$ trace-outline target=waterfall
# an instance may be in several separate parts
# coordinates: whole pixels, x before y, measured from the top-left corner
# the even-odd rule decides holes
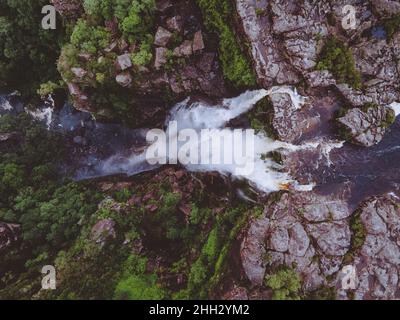
[[[284,93],[290,96],[294,105],[298,110],[307,100],[290,87],[284,86],[282,87],[274,87],[269,90],[260,90],[248,91],[235,98],[225,99],[218,105],[211,105],[201,102],[190,103],[188,98],[172,108],[165,124],[165,140],[151,141],[150,146],[141,153],[126,157],[117,154],[102,162],[97,166],[96,170],[104,175],[124,173],[131,175],[143,171],[151,170],[149,159],[154,164],[175,163],[179,162],[190,171],[197,172],[217,171],[224,175],[228,175],[234,178],[248,180],[252,185],[265,192],[272,192],[291,187],[300,190],[312,190],[312,185],[301,186],[288,175],[279,164],[272,160],[268,155],[271,151],[277,151],[281,153],[286,153],[299,150],[305,146],[297,146],[279,141],[272,140],[263,133],[256,133],[252,130],[241,136],[241,140],[235,140],[235,129],[224,128],[229,121],[247,112],[259,101],[266,96],[278,93]],[[208,147],[205,153],[210,159],[216,156],[220,159],[229,155],[232,160],[238,152],[242,157],[240,163],[223,161],[216,163],[209,161],[205,163],[183,163],[171,156],[172,145],[179,149],[185,146],[187,150],[204,154],[204,144]],[[223,134],[224,139],[220,148],[214,148],[212,142],[213,134],[202,136],[204,129],[219,129]],[[179,140],[179,133],[186,129],[195,130],[199,138],[186,141]],[[156,146],[163,151],[158,157],[150,157],[149,153]],[[238,167],[247,165],[251,164],[252,170],[242,174]],[[253,148],[250,154],[246,148],[252,140]],[[162,157],[167,157],[167,161],[162,161]]]

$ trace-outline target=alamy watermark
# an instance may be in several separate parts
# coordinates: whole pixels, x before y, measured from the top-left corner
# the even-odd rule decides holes
[[[358,279],[355,266],[351,265],[345,265],[340,272],[341,289],[346,290],[354,290],[357,288],[358,284]]]
[[[56,11],[54,6],[52,5],[47,5],[43,6],[41,13],[45,15],[42,19],[42,28],[46,30],[53,29],[51,30],[55,30],[56,28]]]
[[[50,265],[46,265],[42,267],[41,273],[45,275],[42,279],[41,284],[43,290],[55,290],[56,288],[56,271],[54,266]]]
[[[177,121],[171,121],[166,132],[159,129],[153,129],[147,132],[146,140],[151,144],[146,151],[146,159],[149,164],[154,165],[175,164],[180,163],[183,165],[216,165],[235,166],[234,173],[241,176],[252,175],[254,168],[255,144],[255,131],[252,129],[208,129],[196,130],[191,128],[179,130]]]

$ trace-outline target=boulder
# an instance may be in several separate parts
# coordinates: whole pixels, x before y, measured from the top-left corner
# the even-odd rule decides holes
[[[395,118],[395,114],[392,108],[381,106],[371,106],[366,109],[362,110],[358,108],[354,108],[347,111],[345,115],[337,120],[345,132],[346,138],[350,138],[352,142],[366,147],[370,147],[377,144],[382,140],[387,129],[393,122]]]
[[[205,43],[204,45],[203,35],[201,31],[197,31],[194,36],[193,43],[193,50],[194,52],[199,51],[205,49]]]
[[[157,70],[161,68],[167,61],[167,55],[168,49],[162,47],[160,48],[156,48],[156,52],[155,63],[154,65]]]
[[[81,68],[73,67],[72,69],[71,67],[71,72],[78,78],[82,79],[87,73],[83,68]]]
[[[93,226],[91,233],[91,239],[101,246],[103,246],[109,241],[116,238],[115,223],[112,219],[103,219],[99,221]]]
[[[154,45],[161,47],[166,47],[171,39],[173,34],[166,29],[160,26],[161,27],[158,27],[155,37]]]
[[[132,63],[131,59],[130,54],[126,53],[128,54],[124,54],[117,57],[117,66],[119,70],[123,71],[127,69],[132,67]]]
[[[166,24],[169,30],[173,32],[181,32],[182,30],[183,23],[182,21],[182,17],[180,16],[175,16],[168,19],[167,18]]]
[[[192,45],[192,41],[188,40],[185,40],[180,46],[174,49],[173,54],[178,57],[187,56],[185,57],[192,55],[193,51]]]
[[[132,83],[133,80],[131,74],[128,72],[123,72],[125,73],[118,74],[116,77],[116,82],[123,87],[129,87]]]

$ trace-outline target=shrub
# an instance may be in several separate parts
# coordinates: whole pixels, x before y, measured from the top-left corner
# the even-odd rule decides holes
[[[339,83],[346,83],[355,89],[361,89],[362,85],[361,80],[361,75],[355,66],[355,62],[351,50],[347,46],[340,41],[333,37],[329,37],[324,46],[321,53],[317,67],[318,70],[329,70],[333,75]]]
[[[292,269],[285,267],[275,273],[266,276],[265,281],[266,286],[273,290],[273,300],[299,300],[300,298],[301,281],[300,277],[296,271]]]
[[[164,298],[165,294],[163,290],[157,285],[157,275],[145,275],[138,276],[134,275],[120,281],[116,287],[114,295],[114,299],[121,300],[160,300]]]
[[[196,0],[202,11],[206,27],[212,32],[218,34],[219,38],[219,53],[225,78],[227,79],[237,88],[253,86],[256,84],[255,75],[251,63],[247,60],[238,43],[231,23],[234,12],[232,5],[229,0]]]

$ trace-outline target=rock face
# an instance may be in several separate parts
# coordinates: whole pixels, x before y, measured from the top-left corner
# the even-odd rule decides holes
[[[395,1],[373,1],[372,10],[368,3],[352,1],[357,13],[357,29],[344,30],[341,23],[343,17],[342,8],[350,2],[339,0],[334,2],[325,0],[316,2],[312,1],[250,0],[236,0],[236,7],[242,23],[243,29],[251,46],[251,51],[259,84],[266,89],[276,84],[302,84],[305,79],[308,86],[307,93],[308,97],[317,93],[323,88],[335,88],[337,99],[344,100],[348,107],[360,107],[368,103],[386,106],[400,99],[400,78],[398,61],[400,57],[400,33],[395,33],[391,41],[374,37],[371,32],[375,26],[379,26],[382,20],[390,17],[398,11],[399,4]],[[326,39],[333,36],[342,40],[349,46],[354,57],[355,66],[364,79],[362,91],[357,91],[344,84],[339,84],[329,72],[316,70],[317,61]],[[308,109],[293,114],[290,103],[280,102],[273,125],[280,139],[292,142],[297,140],[307,126],[307,122],[314,121],[309,118]],[[380,111],[369,115],[378,119],[367,119],[373,122],[371,132],[361,138],[361,144],[370,145],[380,141],[385,130],[379,129]],[[310,102],[312,110],[317,108],[311,97]],[[289,119],[284,115],[291,115]]]
[[[109,219],[104,219],[99,221],[93,226],[92,231],[92,240],[94,241],[101,246],[104,246],[106,243],[108,241],[116,238],[115,223],[113,220]]]
[[[360,249],[354,250],[352,240],[354,236],[352,214],[344,198],[336,196],[322,196],[311,192],[300,194],[283,194],[280,200],[266,206],[263,216],[251,221],[246,235],[241,246],[241,256],[244,272],[253,285],[259,287],[263,285],[265,274],[277,267],[284,265],[288,267],[294,267],[301,276],[303,290],[309,293],[324,287],[336,287],[337,298],[348,299],[347,293],[341,285],[342,278],[341,271],[345,265],[350,265],[347,258],[351,252],[355,260],[350,264],[355,266],[358,279],[357,286],[353,291],[357,299],[375,299],[379,298],[394,299],[399,295],[398,288],[399,281],[398,277],[400,258],[400,202],[396,197],[388,195],[371,199],[361,206],[359,210],[362,223],[365,227],[365,240]]]
[[[4,252],[4,251],[16,242],[18,241],[20,234],[20,225],[1,222],[0,223],[0,253]]]
[[[154,44],[157,46],[164,47],[166,47],[168,43],[171,39],[172,35],[172,33],[162,27],[159,27],[156,32]],[[168,25],[168,22],[167,23]]]
[[[251,222],[249,229],[241,247],[241,254],[244,271],[251,282],[258,286],[262,285],[267,270],[284,265],[290,266],[295,265],[297,271],[303,276],[303,290],[312,291],[327,284],[326,277],[339,270],[340,263],[350,246],[351,235],[347,220],[351,213],[344,199],[336,199],[329,197],[319,196],[313,193],[292,194],[284,193],[279,201],[267,206],[264,212],[264,216]]]
[[[395,118],[395,114],[392,108],[386,107],[381,107],[377,106],[375,107],[371,107],[364,111],[358,108],[355,108],[348,111],[345,115],[337,120],[341,124],[351,137],[352,141],[357,144],[368,147],[372,146],[380,142],[383,138],[388,126],[392,124]]]
[[[396,196],[390,195],[386,195],[373,198],[365,202],[360,209],[360,216],[361,220],[364,225],[366,234],[364,243],[351,264],[355,266],[357,278],[356,285],[354,292],[355,299],[400,299],[399,287],[400,261],[400,201]],[[339,290],[337,295],[341,298],[346,298],[344,290]]]

